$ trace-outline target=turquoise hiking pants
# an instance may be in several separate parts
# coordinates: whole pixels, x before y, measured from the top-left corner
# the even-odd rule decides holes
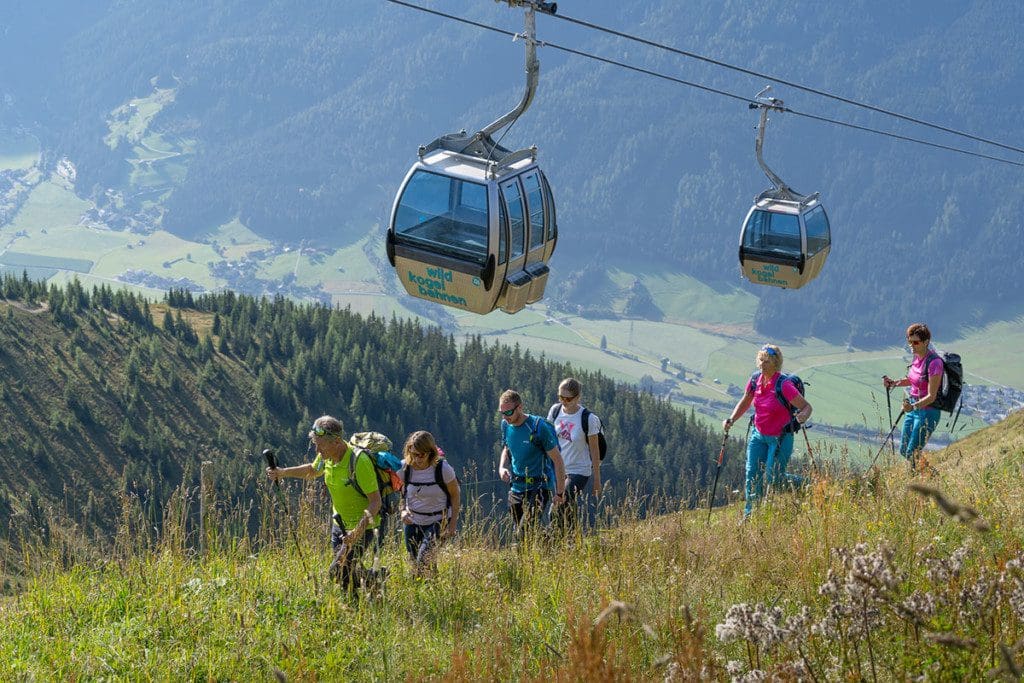
[[[803,484],[803,479],[797,475],[787,474],[786,470],[794,448],[794,434],[790,433],[780,436],[765,436],[752,426],[747,448],[747,458],[745,476],[745,502],[744,515],[749,516],[756,502],[764,496],[765,478],[769,487],[791,486],[799,486]]]
[[[902,437],[900,447],[900,454],[908,460],[912,469],[916,468],[916,462],[930,435],[934,433],[941,418],[940,410],[930,407],[926,407],[908,412],[904,419],[902,430]]]

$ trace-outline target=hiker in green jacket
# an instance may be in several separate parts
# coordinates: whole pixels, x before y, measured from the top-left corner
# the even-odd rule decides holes
[[[314,421],[309,436],[316,447],[317,455],[311,463],[285,468],[267,468],[267,475],[272,481],[287,477],[307,479],[323,476],[332,501],[333,510],[331,538],[334,559],[331,566],[331,575],[337,577],[343,589],[347,589],[363,578],[364,569],[360,559],[372,542],[373,530],[378,527],[381,502],[377,478],[373,465],[368,456],[359,457],[346,441],[341,420],[325,414]],[[357,456],[354,481],[349,478],[349,460]]]

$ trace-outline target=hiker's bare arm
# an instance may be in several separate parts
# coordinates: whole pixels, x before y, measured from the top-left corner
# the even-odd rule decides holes
[[[802,395],[796,395],[791,400],[791,404],[798,409],[796,413],[796,418],[801,424],[806,422],[809,418],[812,412],[812,407]]]
[[[373,518],[381,508],[382,500],[379,491],[373,491],[367,495],[368,505],[355,528],[351,532],[346,535],[345,540],[346,545],[350,546],[362,537]]]
[[[368,501],[367,511],[371,516],[375,516],[380,511],[382,504],[382,499],[379,491],[373,491],[367,495]]]
[[[503,482],[508,483],[511,478],[511,474],[508,468],[510,455],[507,447],[503,447],[500,458],[498,471],[499,475]]]
[[[587,439],[592,465],[592,480],[593,494],[596,496],[600,495],[601,488],[600,457],[600,450],[597,434],[588,435]]]
[[[555,472],[555,479],[556,485],[555,496],[561,496],[564,494],[565,474],[564,462],[557,446],[546,453],[554,464]],[[559,482],[563,484],[562,488],[557,486]]]
[[[459,517],[461,504],[461,492],[458,480],[454,479],[447,483],[446,487],[450,496],[451,502],[451,515],[446,530],[448,536],[454,535]]]
[[[929,376],[928,393],[925,397],[920,398],[913,402],[905,401],[910,406],[908,410],[913,410],[927,407],[936,400],[942,381],[942,374]]]
[[[277,468],[266,468],[267,474],[270,479],[275,481],[282,478],[297,478],[308,479],[315,478],[318,474],[310,462],[305,464],[291,467]]]
[[[753,400],[753,395],[749,393],[745,393],[743,397],[737,403],[730,415],[723,423],[723,428],[725,432],[728,432],[733,423],[735,423],[749,408]]]
[[[883,375],[883,384],[887,389],[892,388],[905,386],[909,386],[910,383],[907,377],[900,379],[892,379],[887,376]]]

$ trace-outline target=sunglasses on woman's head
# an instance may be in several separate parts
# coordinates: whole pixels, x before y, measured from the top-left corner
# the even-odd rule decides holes
[[[773,348],[767,345],[765,345],[760,349],[770,356],[777,356],[777,351]]]

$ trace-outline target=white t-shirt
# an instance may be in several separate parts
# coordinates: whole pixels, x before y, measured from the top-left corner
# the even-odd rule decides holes
[[[409,468],[409,483],[404,495],[406,508],[410,510],[412,523],[419,525],[428,525],[440,521],[447,507],[447,498],[443,489],[436,484],[435,469],[436,465],[420,470],[411,467],[405,463],[397,475],[404,481],[405,477],[405,470]],[[442,478],[446,485],[456,479],[456,473],[446,460],[442,460]]]
[[[582,429],[582,419],[583,409],[581,405],[574,414],[567,414],[563,409],[559,410],[554,420],[555,431],[558,438],[566,473],[587,476],[592,476],[592,463],[587,436]],[[601,427],[600,418],[590,411],[587,434],[592,435],[597,435]]]

